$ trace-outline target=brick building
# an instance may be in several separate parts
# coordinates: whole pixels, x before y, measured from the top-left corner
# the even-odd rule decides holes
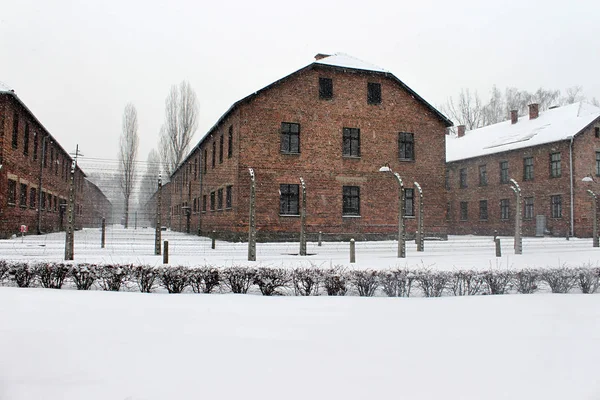
[[[12,89],[0,82],[0,237],[5,238],[18,233],[21,225],[27,225],[30,233],[64,230],[66,224],[66,206],[69,195],[69,178],[72,161],[70,156],[20,99]],[[76,199],[80,199],[83,195],[85,175],[80,168],[75,169],[75,191]],[[81,227],[80,218],[86,212],[83,205],[79,200],[76,204],[76,226]],[[93,203],[93,198],[87,201]]]
[[[457,136],[447,136],[447,185],[450,194],[447,209],[450,233],[491,235],[496,231],[503,235],[513,235],[516,198],[508,179],[516,179],[522,190],[522,234],[530,236],[548,234],[558,236],[574,235],[580,237],[590,237],[592,232],[592,201],[586,190],[600,191],[596,183],[582,182],[583,177],[591,177],[597,184],[600,176],[600,108],[584,103],[577,103],[540,112],[536,103],[529,106],[529,115],[519,118],[516,111],[511,112],[511,120],[466,132],[460,126]]]
[[[447,222],[444,217],[447,193],[444,187],[445,153],[445,129],[453,124],[416,93],[388,71],[343,54],[330,55],[318,55],[313,63],[234,103],[198,143],[171,177],[162,204],[168,204],[162,223],[178,230],[205,234],[215,231],[216,235],[233,240],[246,240],[248,231],[250,179],[249,168],[253,168],[256,178],[256,207],[257,239],[262,240],[283,240],[297,237],[300,230],[301,177],[306,185],[307,232],[310,236],[322,231],[326,239],[353,237],[359,239],[390,237],[397,232],[398,182],[389,174],[378,172],[381,166],[388,165],[402,176],[406,188],[407,230],[409,237],[416,231],[413,181],[422,185],[425,198],[425,230],[427,235],[446,236]]]

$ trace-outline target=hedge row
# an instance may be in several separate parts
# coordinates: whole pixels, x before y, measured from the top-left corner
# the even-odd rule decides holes
[[[466,296],[464,295],[519,293],[527,294],[549,289],[553,293],[566,293],[576,288],[583,293],[595,293],[600,284],[600,267],[587,264],[574,268],[563,266],[559,268],[479,271],[473,270],[439,271],[430,269],[350,270],[340,266],[329,268],[316,267],[291,269],[262,267],[258,268],[237,266],[221,268],[208,265],[199,267],[157,267],[145,265],[105,265],[87,264],[8,262],[0,260],[0,284],[22,287],[36,286],[59,289],[65,285],[74,287],[78,290],[98,289],[107,291],[136,290],[149,293],[161,289],[173,293],[181,293],[190,290],[195,293],[245,293],[258,290],[263,296],[286,295],[308,296],[325,294],[329,296],[342,296],[348,294],[363,296],[385,295],[391,297],[408,297],[415,294],[427,297],[438,297],[443,295]]]

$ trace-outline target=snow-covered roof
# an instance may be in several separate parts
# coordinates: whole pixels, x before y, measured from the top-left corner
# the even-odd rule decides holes
[[[537,118],[531,119],[527,116],[520,117],[517,123],[512,124],[510,120],[468,131],[461,137],[446,135],[446,158],[447,162],[455,161],[507,151],[570,139],[600,116],[600,108],[584,102],[579,102],[572,104],[540,112]]]
[[[379,72],[384,73],[389,73],[389,71],[359,59],[343,53],[336,53],[333,55],[331,55],[316,61],[314,63],[346,68],[357,69],[362,70]]]
[[[14,92],[14,90],[10,87],[1,81],[0,82],[0,92]]]

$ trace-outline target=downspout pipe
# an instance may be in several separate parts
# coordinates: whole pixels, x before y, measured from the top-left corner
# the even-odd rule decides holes
[[[570,171],[570,232],[571,236],[574,236],[574,188],[573,165],[573,151],[574,137],[571,135],[569,151]]]

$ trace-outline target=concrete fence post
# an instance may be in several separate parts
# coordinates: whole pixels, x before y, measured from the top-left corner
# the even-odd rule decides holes
[[[350,241],[350,263],[355,263],[356,256],[355,253],[355,241],[356,240],[352,239]]]

